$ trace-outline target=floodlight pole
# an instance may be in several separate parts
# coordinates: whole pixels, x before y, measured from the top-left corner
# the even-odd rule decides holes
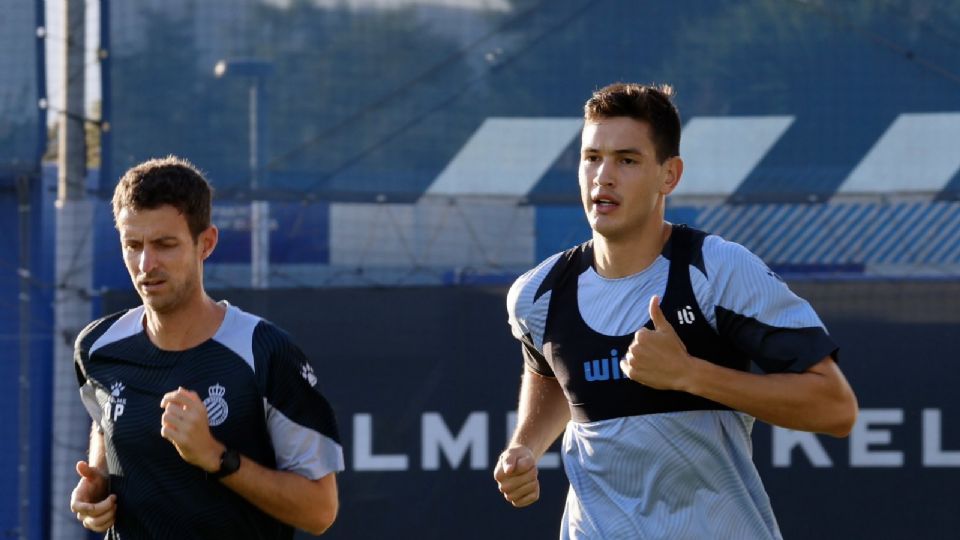
[[[269,287],[269,269],[270,231],[269,202],[259,198],[258,192],[261,187],[261,170],[265,144],[263,134],[265,127],[263,122],[265,99],[264,80],[272,73],[273,67],[269,61],[256,59],[227,59],[218,61],[213,71],[216,77],[221,78],[228,75],[249,77],[250,81],[248,96],[248,130],[250,185],[252,199],[250,205],[251,257],[251,288],[262,289]]]
[[[83,327],[89,322],[91,314],[93,203],[86,195],[85,95],[85,60],[84,55],[86,2],[82,0],[64,0],[64,35],[65,51],[62,76],[64,101],[58,116],[58,190],[56,203],[55,288],[53,378],[52,463],[54,467],[50,497],[51,538],[76,540],[87,536],[67,504],[78,477],[71,469],[78,459],[86,459],[91,420],[77,398],[77,382],[73,359],[74,340]]]
[[[260,132],[261,126],[261,77],[255,77],[249,89],[249,161],[251,190],[254,195],[250,208],[251,244],[251,286],[255,289],[263,289],[269,287],[269,252],[270,248],[269,225],[269,205],[267,201],[258,199],[256,195],[260,187],[260,159],[262,152]]]

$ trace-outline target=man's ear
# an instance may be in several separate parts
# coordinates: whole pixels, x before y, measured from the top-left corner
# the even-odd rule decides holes
[[[201,255],[203,260],[205,260],[213,253],[218,241],[218,231],[217,227],[211,224],[207,229],[201,232],[198,238],[198,243],[201,248]]]
[[[682,160],[678,155],[667,159],[663,164],[664,174],[663,183],[661,187],[661,193],[667,195],[673,192],[679,184],[683,171],[684,165]]]

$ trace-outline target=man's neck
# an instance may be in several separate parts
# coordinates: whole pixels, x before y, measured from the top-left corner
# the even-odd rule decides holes
[[[169,313],[156,313],[146,306],[144,326],[148,336],[153,344],[162,350],[177,351],[185,350],[197,346],[214,336],[222,323],[226,313],[226,306],[217,303],[203,293],[202,296],[189,304]]]
[[[621,238],[610,238],[594,233],[594,265],[598,274],[606,278],[613,279],[625,277],[641,272],[652,264],[660,254],[672,231],[672,225],[659,218],[657,221],[627,237]]]

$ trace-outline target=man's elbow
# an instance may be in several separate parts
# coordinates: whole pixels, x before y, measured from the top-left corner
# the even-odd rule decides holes
[[[834,412],[831,416],[832,421],[824,432],[829,435],[839,438],[847,437],[851,432],[856,422],[859,410],[858,404],[855,396],[852,391],[848,388],[834,406]]]
[[[856,422],[859,410],[857,399],[853,390],[832,358],[827,357],[808,371],[820,376],[820,390],[817,394],[816,402],[820,404],[818,416],[817,427],[814,431],[840,438],[847,437],[851,432]]]
[[[327,531],[333,524],[336,519],[338,511],[338,503],[335,498],[330,502],[324,503],[313,515],[311,522],[304,527],[305,532],[315,536],[320,535]]]

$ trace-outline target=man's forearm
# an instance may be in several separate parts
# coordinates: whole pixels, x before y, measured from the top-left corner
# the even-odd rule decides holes
[[[338,497],[335,474],[331,473],[317,480],[312,480],[292,472],[269,469],[241,455],[241,465],[237,472],[223,478],[221,482],[266,513],[283,522],[315,535],[324,532],[335,520],[338,509]]]
[[[700,360],[684,390],[749,414],[765,422],[790,429],[823,433],[838,436],[846,436],[852,427],[857,414],[856,399],[846,380],[832,359],[826,358],[803,373],[757,374],[737,371]]]
[[[330,526],[336,517],[338,502],[335,475],[331,473],[314,481],[295,473],[265,467],[241,454],[239,469],[218,480],[266,513],[285,523],[314,534],[320,534]],[[196,392],[181,387],[164,395],[159,404],[163,410],[160,435],[172,444],[185,462],[211,473],[221,469],[221,457],[227,448],[210,433],[206,409]]]
[[[511,446],[527,446],[538,460],[562,432],[570,418],[569,408],[561,387],[556,379],[540,375],[527,369],[524,373],[518,407],[518,423],[510,442]]]

